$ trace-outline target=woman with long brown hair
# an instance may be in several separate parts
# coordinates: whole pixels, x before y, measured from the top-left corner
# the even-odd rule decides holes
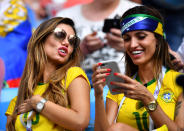
[[[168,47],[163,30],[163,18],[157,10],[143,6],[137,6],[126,11],[121,18],[121,31],[124,42],[126,68],[125,69],[125,74],[118,73],[114,73],[115,76],[124,80],[124,82],[111,81],[110,83],[118,87],[112,91],[120,94],[113,95],[109,92],[107,95],[106,106],[106,111],[105,108],[103,98],[103,90],[106,79],[112,69],[100,69],[98,68],[102,63],[94,65],[93,70],[94,71],[92,79],[95,92],[95,129],[100,131],[103,130],[115,130],[134,131],[138,130],[143,131],[147,130],[172,131],[180,131],[184,129],[184,99],[182,95],[182,89],[176,84],[175,80],[180,73],[175,71],[170,59]]]
[[[48,20],[44,22],[36,29],[31,38],[28,45],[28,55],[24,71],[22,76],[20,85],[17,97],[12,100],[10,104],[6,113],[7,117],[7,131],[15,131],[31,130],[38,131],[45,130],[49,131],[70,130],[80,130],[85,128],[88,124],[90,117],[90,85],[87,77],[84,71],[79,67],[81,58],[79,44],[79,39],[76,34],[73,21],[68,18],[57,17]]]

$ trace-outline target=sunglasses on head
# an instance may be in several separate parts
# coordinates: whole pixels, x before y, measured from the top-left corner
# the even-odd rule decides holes
[[[67,34],[65,30],[59,28],[55,28],[54,30],[54,34],[55,38],[59,39],[60,40],[64,40],[67,36]],[[76,47],[79,45],[80,39],[75,35],[69,35],[67,39],[68,39],[69,44]]]

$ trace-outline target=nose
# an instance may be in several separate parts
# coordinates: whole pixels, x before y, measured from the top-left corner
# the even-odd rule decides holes
[[[65,45],[67,48],[69,44],[68,37],[67,37],[62,41],[62,45]]]
[[[132,37],[130,41],[130,47],[132,48],[136,48],[138,45],[138,40],[136,38]]]

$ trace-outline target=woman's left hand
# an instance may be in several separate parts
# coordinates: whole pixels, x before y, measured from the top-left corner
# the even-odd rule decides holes
[[[125,96],[129,98],[142,101],[144,105],[147,105],[150,101],[154,100],[154,96],[152,95],[150,91],[147,90],[147,88],[135,80],[134,80],[131,78],[125,75],[118,73],[116,73],[116,76],[119,77],[125,81],[124,83],[120,82],[116,82],[114,81],[110,83],[119,87],[120,87],[122,88],[118,88],[113,91],[117,91],[123,93],[124,93]]]
[[[19,114],[28,112],[34,109],[36,109],[36,107],[37,103],[43,98],[39,95],[35,95],[33,96],[29,99],[26,99],[23,103],[19,105],[17,109],[18,113]]]

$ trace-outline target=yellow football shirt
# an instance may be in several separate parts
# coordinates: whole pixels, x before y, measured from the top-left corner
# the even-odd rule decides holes
[[[62,127],[56,126],[53,122],[48,120],[47,118],[42,115],[38,113],[34,117],[32,121],[32,130],[35,131],[61,131],[62,129]],[[89,85],[90,85],[89,81],[86,74],[85,73],[80,67],[72,67],[68,70],[67,74],[66,83],[66,89],[67,89],[72,81],[73,80],[79,76],[81,75],[82,76],[86,79]],[[37,86],[34,92],[34,95],[42,95],[46,90],[48,86],[48,84],[41,84]],[[26,131],[26,129],[23,125],[20,120],[20,115],[18,115],[15,123],[15,127],[16,131]],[[4,114],[8,115],[11,115],[13,113],[16,101],[17,98],[15,97],[10,103],[6,113]],[[25,119],[23,118],[27,119],[28,113],[24,113],[22,118]],[[65,79],[64,80],[63,78],[62,83],[64,86]]]
[[[129,125],[140,130],[149,130],[149,114],[144,107],[145,106],[139,106],[142,105],[140,101],[132,99],[126,97],[122,106],[117,117],[117,122],[121,122]],[[162,85],[158,95],[157,101],[159,105],[160,105],[162,109],[168,116],[171,120],[175,120],[174,119],[175,106],[178,98],[182,91],[182,87],[181,89],[178,85],[176,85],[175,81],[176,77],[181,73],[176,72],[172,70],[168,70],[170,71],[167,71],[164,77]],[[109,91],[106,97],[118,103],[118,105],[119,105],[124,95],[125,94],[112,95]],[[148,90],[153,94],[155,90],[157,82],[156,81],[152,81],[147,87]],[[163,128],[165,129],[167,129],[168,128]],[[161,129],[158,130],[161,130],[162,128]]]

